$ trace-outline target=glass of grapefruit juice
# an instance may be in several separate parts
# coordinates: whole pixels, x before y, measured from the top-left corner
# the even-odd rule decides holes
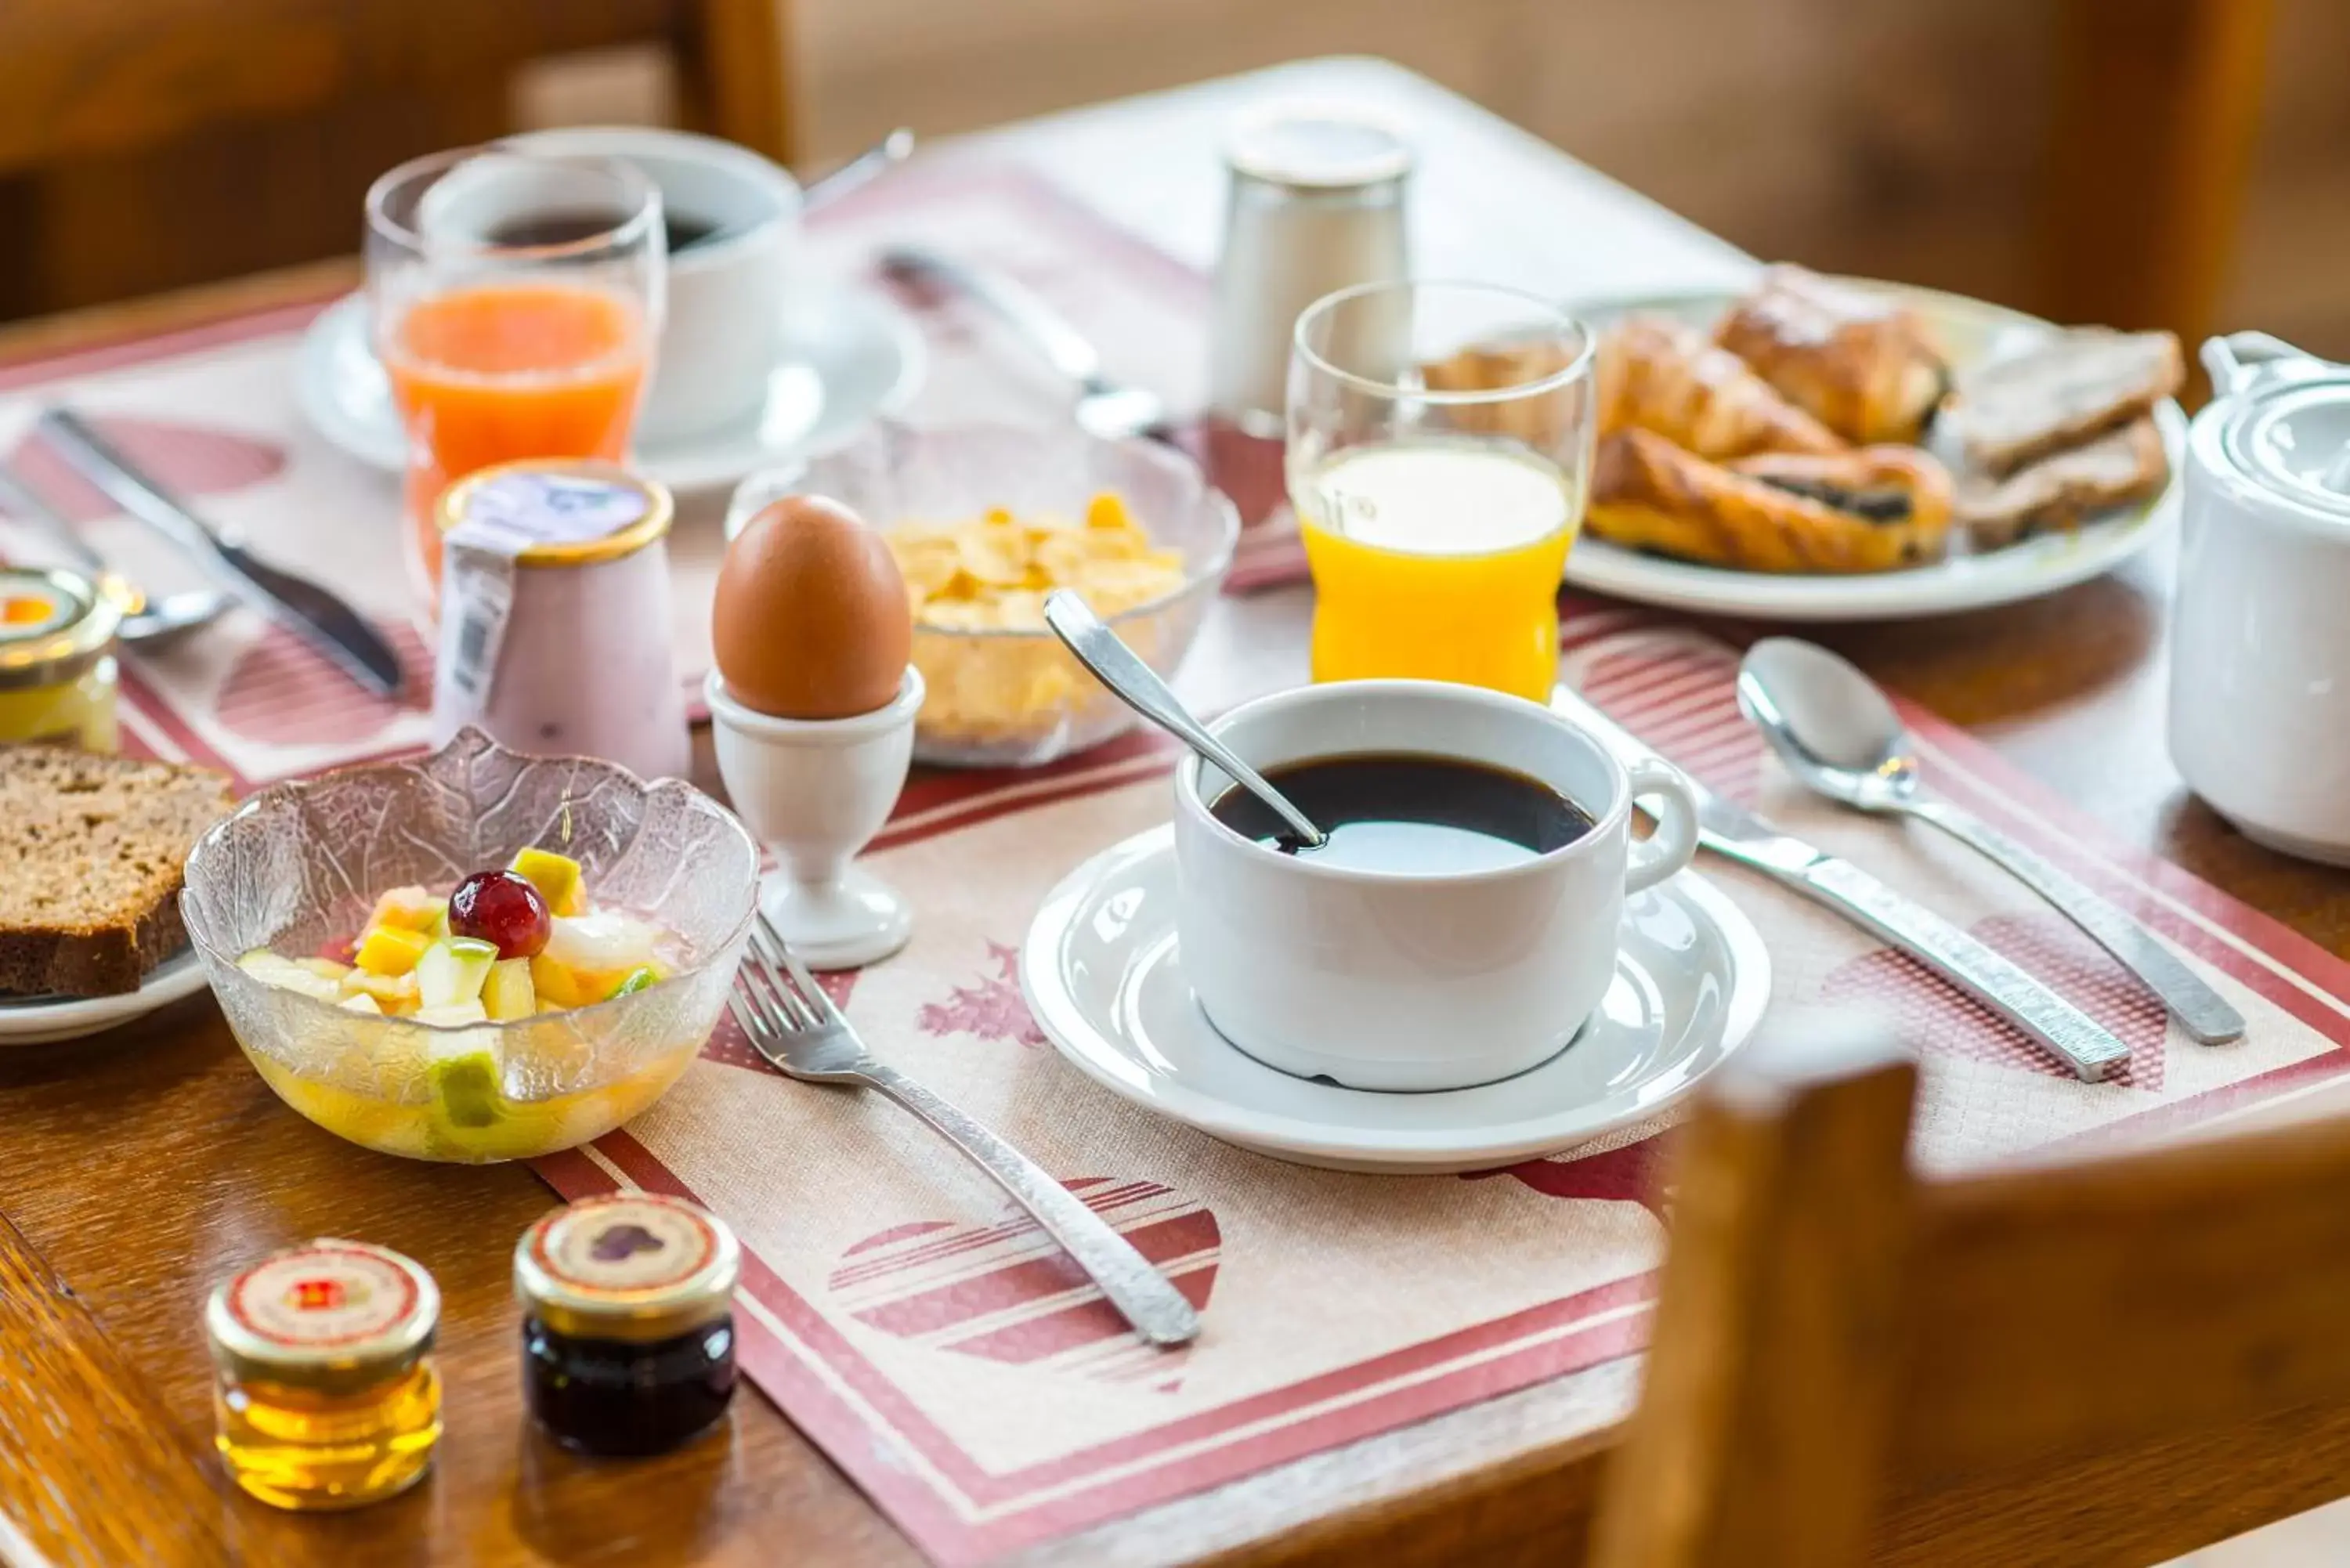
[[[1581,523],[1595,438],[1594,335],[1548,301],[1515,290],[1479,285],[1393,282],[1353,287],[1316,301],[1297,320],[1288,383],[1286,480],[1317,592],[1310,653],[1315,680],[1405,677],[1463,682],[1546,701],[1557,672],[1559,576]]]
[[[380,179],[368,195],[368,285],[372,337],[408,437],[405,508],[410,566],[428,603],[437,605],[442,554],[434,504],[448,484],[488,465],[525,458],[625,459],[660,324],[665,282],[664,225],[657,188],[637,170],[613,159],[530,155],[493,148],[438,154],[400,166]]]

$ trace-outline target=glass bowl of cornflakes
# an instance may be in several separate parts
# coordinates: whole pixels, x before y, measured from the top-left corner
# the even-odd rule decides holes
[[[928,689],[916,725],[915,758],[939,766],[1031,767],[1100,743],[1131,728],[1137,718],[1070,658],[1043,621],[1042,601],[1054,587],[1074,587],[1163,677],[1173,677],[1230,566],[1240,525],[1234,506],[1182,452],[1148,440],[1102,441],[1078,431],[988,426],[919,429],[884,421],[832,453],[753,474],[735,489],[725,525],[730,540],[760,508],[788,493],[821,493],[853,508],[889,540],[915,606],[912,659]]]

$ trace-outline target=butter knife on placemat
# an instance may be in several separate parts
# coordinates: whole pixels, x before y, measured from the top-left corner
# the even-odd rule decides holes
[[[222,535],[151,479],[140,472],[82,420],[66,409],[51,408],[41,413],[37,425],[57,454],[123,510],[176,544],[242,601],[292,631],[358,684],[379,696],[396,696],[403,681],[400,664],[390,644],[347,602],[315,582],[262,561],[240,545]]]
[[[2024,971],[1964,930],[1898,893],[1851,864],[1787,835],[1690,778],[1699,808],[1701,847],[1753,868],[1917,958],[2046,1047],[2084,1081],[2102,1081],[2128,1063],[2128,1049],[2122,1042]],[[1561,685],[1553,694],[1553,708],[1591,733],[1622,763],[1656,753],[1580,695]]]

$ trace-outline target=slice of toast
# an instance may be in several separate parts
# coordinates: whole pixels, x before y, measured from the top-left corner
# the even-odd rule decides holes
[[[2089,514],[2147,498],[2159,492],[2169,477],[2168,460],[2158,425],[2151,417],[2141,417],[2131,424],[2079,446],[2049,455],[2002,479],[1978,473],[1960,478],[1954,501],[1957,518],[1976,551],[1998,548],[2033,534],[2073,527]]]
[[[21,745],[0,749],[0,993],[114,994],[137,991],[146,973],[185,941],[178,903],[185,860],[195,841],[233,804],[227,780],[218,774],[180,764],[95,755],[51,746]]]
[[[2064,332],[2023,353],[1960,370],[1942,415],[1958,436],[1970,464],[1995,475],[2006,475],[2042,457],[2079,444],[2143,416],[2180,387],[2185,370],[2178,340],[2167,331],[2123,333],[2099,327]]]

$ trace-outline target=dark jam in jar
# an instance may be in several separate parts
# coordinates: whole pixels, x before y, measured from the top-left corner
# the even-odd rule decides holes
[[[525,1386],[531,1411],[553,1437],[568,1447],[598,1455],[648,1455],[675,1448],[723,1417],[737,1379],[731,1318],[653,1344],[578,1337],[559,1333],[532,1315],[524,1322]]]
[[[646,1455],[677,1447],[723,1418],[737,1381],[731,1296],[739,1270],[739,1245],[722,1221],[689,1202],[655,1194],[625,1193],[582,1200],[545,1217],[525,1232],[515,1249],[515,1286],[525,1313],[523,1337],[525,1392],[534,1415],[554,1438],[573,1449],[601,1455]]]

